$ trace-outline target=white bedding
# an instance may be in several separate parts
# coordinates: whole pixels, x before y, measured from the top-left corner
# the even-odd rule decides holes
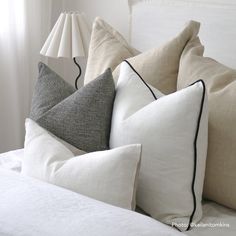
[[[191,230],[187,232],[185,232],[186,235],[193,236],[235,236],[236,234],[236,211],[234,211],[225,207],[221,206],[218,204],[211,202],[204,202],[203,205],[203,217],[201,221],[200,220],[199,225],[202,224],[206,224],[205,227],[195,227]],[[221,226],[220,228],[220,224],[221,222]],[[227,225],[228,223],[229,227]]]
[[[154,236],[162,235],[160,236],[182,235],[181,233],[149,217],[127,210],[109,205],[59,187],[24,176],[16,172],[0,168],[0,235],[25,236],[46,236],[50,235],[55,236],[71,236],[75,235],[84,236],[119,236],[123,235],[128,236],[134,236],[141,235]]]
[[[76,229],[76,235],[160,235],[183,235],[174,230],[169,230],[170,228],[154,220],[136,213],[107,205],[61,188],[44,183],[28,178],[24,178],[18,174],[12,171],[2,170],[4,169],[20,171],[21,165],[21,160],[24,155],[24,150],[20,149],[6,153],[0,154],[0,235],[28,235],[32,236],[45,234],[44,230],[48,231],[48,235],[56,235],[56,231],[61,233],[57,235],[65,235],[69,232],[73,235]],[[185,232],[185,235],[194,236],[236,236],[236,212],[212,202],[204,202],[203,207],[203,218],[199,224],[216,223],[229,224],[229,227],[210,227],[206,225],[206,227],[194,227],[191,231]]]
[[[3,169],[8,169],[13,170],[19,172],[21,171],[21,162],[24,155],[24,149],[17,149],[19,150],[10,151],[5,153],[1,153],[0,156],[0,167],[5,168]]]

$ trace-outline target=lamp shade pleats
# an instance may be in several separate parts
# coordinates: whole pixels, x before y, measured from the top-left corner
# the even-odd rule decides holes
[[[40,52],[43,55],[49,57],[63,57],[67,58],[82,57],[87,56],[87,52],[90,38],[90,31],[86,23],[85,18],[83,14],[75,13],[61,13],[57,21],[47,39]]]

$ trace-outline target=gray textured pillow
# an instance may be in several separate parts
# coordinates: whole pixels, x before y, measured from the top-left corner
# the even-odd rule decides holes
[[[112,76],[111,70],[107,69],[105,72],[90,83],[78,90],[76,90],[59,76],[44,64],[40,62],[39,67],[39,77],[36,83],[35,89],[33,97],[30,117],[43,127],[65,141],[82,150],[89,152],[108,149],[109,147],[109,140],[111,117],[115,92],[115,88]]]
[[[49,110],[54,106],[72,94],[76,91],[76,89],[65,81],[57,74],[48,67],[48,66],[41,62],[40,61],[38,66],[39,70],[39,76],[37,82],[36,82],[32,101],[30,117],[35,121],[39,119],[45,112]]]

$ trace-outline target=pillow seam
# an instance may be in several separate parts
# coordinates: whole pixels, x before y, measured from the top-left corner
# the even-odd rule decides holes
[[[195,215],[196,211],[196,207],[197,205],[196,200],[196,196],[194,186],[195,188],[195,183],[197,168],[197,158],[198,160],[197,151],[197,143],[200,126],[202,114],[203,112],[203,106],[204,106],[206,90],[204,81],[202,80],[198,80],[196,81],[190,85],[188,86],[191,86],[199,82],[201,82],[202,86],[203,86],[202,97],[200,105],[200,109],[197,121],[197,125],[194,140],[194,163],[193,176],[192,181],[191,188],[193,199],[193,205],[194,205],[192,213],[189,219],[189,223],[187,228],[186,231],[190,230],[194,215]]]

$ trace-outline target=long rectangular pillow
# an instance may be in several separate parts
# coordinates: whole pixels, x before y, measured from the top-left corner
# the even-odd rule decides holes
[[[111,150],[97,152],[93,152],[81,155],[75,155],[66,145],[56,138],[49,132],[30,119],[26,119],[26,132],[24,152],[24,156],[21,173],[71,190],[110,204],[128,209],[135,209],[136,201],[136,192],[137,178],[140,165],[141,145],[138,144],[125,146]]]

